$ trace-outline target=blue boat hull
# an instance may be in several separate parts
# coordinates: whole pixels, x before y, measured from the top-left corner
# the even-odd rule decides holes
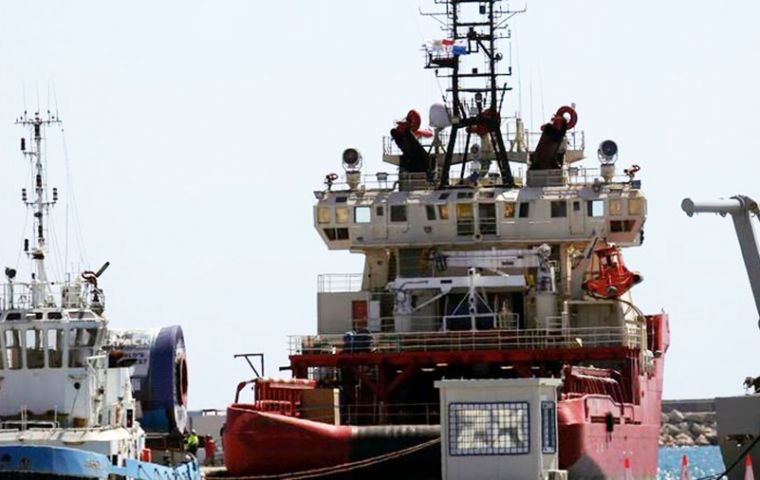
[[[184,480],[201,480],[200,469],[196,459],[174,466],[168,466],[128,459],[123,466],[114,466],[106,455],[72,448],[49,446],[7,445],[0,447],[0,480],[35,478],[34,479],[54,478],[58,480],[65,479],[106,479],[110,474],[141,480],[161,479]]]

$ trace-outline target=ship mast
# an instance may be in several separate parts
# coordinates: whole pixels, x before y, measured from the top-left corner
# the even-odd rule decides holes
[[[33,171],[31,190],[33,194],[30,200],[26,188],[22,188],[22,201],[33,213],[33,244],[30,249],[29,239],[24,239],[24,250],[34,265],[31,285],[32,299],[32,307],[37,308],[49,305],[53,302],[45,266],[45,260],[48,252],[46,235],[47,229],[47,218],[50,208],[58,202],[58,188],[52,188],[52,200],[48,193],[47,184],[45,176],[45,162],[43,154],[44,127],[54,124],[61,124],[60,119],[55,115],[48,114],[48,118],[44,118],[36,111],[33,117],[28,117],[26,110],[23,116],[16,119],[15,124],[30,129],[32,144],[27,148],[26,138],[21,138],[20,148],[24,156],[30,161]]]
[[[480,136],[481,140],[488,143],[501,173],[503,184],[510,188],[514,186],[514,179],[509,164],[501,126],[501,109],[505,93],[512,89],[506,82],[500,86],[499,78],[513,74],[511,66],[504,72],[499,72],[499,63],[505,58],[496,45],[497,40],[511,37],[507,22],[516,15],[525,11],[505,9],[500,6],[501,0],[435,0],[436,4],[445,5],[444,11],[422,14],[434,17],[440,22],[453,45],[445,52],[428,50],[426,68],[435,70],[436,76],[449,79],[450,85],[446,91],[451,94],[452,124],[440,179],[441,186],[449,185],[449,172],[453,159],[459,130],[465,129],[466,133],[463,167],[466,162],[472,135]],[[461,60],[479,55],[484,61],[484,68],[471,67],[468,72],[464,67]],[[464,95],[471,96],[469,102]],[[475,64],[468,60],[467,64]]]

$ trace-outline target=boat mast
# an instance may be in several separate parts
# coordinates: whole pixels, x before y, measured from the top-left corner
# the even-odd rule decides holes
[[[505,93],[513,88],[506,83],[499,87],[499,77],[512,75],[511,65],[505,72],[499,72],[498,65],[505,58],[496,45],[497,40],[511,38],[507,22],[516,15],[527,10],[512,10],[498,6],[502,0],[435,0],[435,4],[445,4],[445,11],[422,14],[434,17],[442,24],[449,37],[447,41],[454,43],[450,50],[443,53],[436,51],[428,51],[426,68],[435,70],[436,76],[450,79],[450,85],[446,91],[451,94],[452,124],[440,179],[441,186],[449,185],[449,171],[453,160],[459,129],[466,129],[466,140],[463,155],[463,177],[472,135],[476,135],[489,142],[500,171],[503,184],[510,188],[514,186],[514,180],[509,163],[501,127],[501,109]],[[473,67],[468,71],[463,71],[462,59],[479,54],[483,57],[485,69]],[[466,94],[474,95],[468,103],[462,96]],[[486,82],[475,85],[473,81]]]
[[[43,153],[44,127],[54,124],[61,124],[60,118],[48,112],[48,118],[42,118],[39,112],[35,112],[34,116],[30,118],[25,111],[23,116],[16,120],[16,124],[30,129],[32,143],[27,149],[26,138],[21,138],[21,150],[23,154],[32,164],[33,171],[32,198],[28,197],[26,188],[22,188],[22,201],[33,213],[33,231],[34,241],[31,249],[28,238],[24,240],[24,250],[34,265],[31,284],[32,298],[32,309],[50,305],[53,302],[45,266],[45,261],[48,249],[46,237],[47,227],[47,218],[50,208],[58,202],[58,189],[53,187],[52,200],[48,194]]]

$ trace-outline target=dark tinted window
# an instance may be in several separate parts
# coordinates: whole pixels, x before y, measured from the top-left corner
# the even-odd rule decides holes
[[[551,201],[551,218],[561,218],[567,216],[567,202],[563,200],[561,201]]]
[[[390,220],[393,222],[403,222],[407,221],[407,213],[405,205],[392,205],[390,213]]]
[[[528,218],[530,215],[530,204],[524,202],[519,204],[519,218]]]

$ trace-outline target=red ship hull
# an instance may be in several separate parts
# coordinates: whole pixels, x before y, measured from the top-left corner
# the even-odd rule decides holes
[[[653,358],[643,359],[637,350],[597,352],[596,362],[605,362],[602,353],[619,362],[623,358],[622,371],[573,365],[569,352],[564,352],[563,389],[557,405],[559,468],[567,470],[571,479],[656,479],[664,354],[669,343],[667,315],[647,316],[648,342]],[[261,405],[236,404],[229,406],[225,434],[225,464],[230,474],[237,476],[286,473],[336,466],[400,450],[439,436],[439,427],[404,424],[384,426],[338,426],[297,418],[286,412],[264,412]],[[383,475],[415,479],[440,478],[440,446],[436,445],[424,451],[424,459],[395,465],[383,464]],[[325,356],[322,361],[367,362],[368,356]],[[529,352],[521,351],[491,352],[505,356],[499,363],[507,363],[509,356],[525,359]],[[377,360],[400,361],[409,356],[403,353],[399,358],[383,356]],[[298,391],[291,388],[288,393],[294,406]],[[577,355],[592,355],[591,350],[576,349]],[[546,359],[548,352],[538,352],[535,361]],[[292,359],[296,370],[303,366],[295,355]],[[360,478],[373,478],[362,469]],[[529,374],[531,370],[515,368]],[[417,387],[425,383],[420,378]]]

